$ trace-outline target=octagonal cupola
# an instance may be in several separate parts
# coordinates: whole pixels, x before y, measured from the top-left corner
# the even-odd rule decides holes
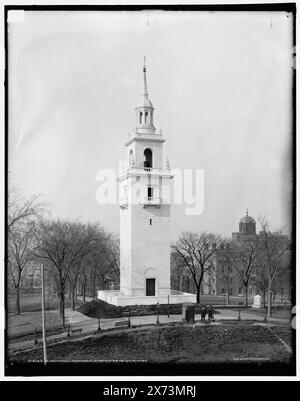
[[[239,227],[239,232],[243,234],[250,235],[255,235],[256,233],[256,223],[255,219],[248,214],[248,210],[247,208],[246,215],[240,220]]]
[[[143,72],[143,91],[138,105],[135,109],[136,113],[136,128],[137,132],[142,133],[155,133],[155,128],[153,124],[153,114],[154,108],[150,100],[149,100],[147,87],[146,66],[144,59]]]

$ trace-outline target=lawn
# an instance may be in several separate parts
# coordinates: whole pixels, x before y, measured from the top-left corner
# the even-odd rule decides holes
[[[73,361],[101,361],[106,360],[121,361],[144,361],[154,363],[175,363],[236,362],[240,360],[257,363],[257,358],[262,362],[278,362],[289,363],[291,355],[277,337],[284,338],[285,342],[291,343],[291,327],[282,325],[276,336],[273,330],[264,326],[255,326],[251,324],[239,323],[241,324],[230,324],[199,326],[187,325],[153,326],[146,328],[130,329],[113,333],[105,333],[98,337],[92,337],[79,341],[67,342],[54,345],[48,347],[48,360]],[[41,348],[14,355],[9,362],[28,362],[32,360],[42,360],[42,350]]]
[[[21,313],[26,312],[35,312],[41,310],[41,295],[22,295],[20,299],[20,303]],[[45,300],[45,306],[46,310],[57,310],[58,305],[57,300],[55,296],[47,297],[46,295]],[[7,313],[15,313],[15,296],[9,295],[7,298]],[[67,298],[65,300],[65,307],[71,307],[71,301]],[[76,303],[76,307],[78,307],[84,303],[83,301],[77,299]]]
[[[290,319],[291,317],[291,307],[289,306],[278,306],[275,308],[274,306],[272,309],[272,317],[276,318],[285,319]],[[256,315],[265,316],[266,312],[266,309],[264,308],[246,308],[248,309],[243,309],[249,313]]]
[[[36,330],[41,333],[42,316],[41,311],[41,295],[25,295],[21,297],[21,315],[15,315],[15,300],[14,296],[9,296],[8,299],[7,309],[8,313],[7,318],[7,334],[9,341],[16,340],[33,338],[35,335]],[[55,298],[49,299],[46,298],[45,306],[46,312],[46,326],[48,335],[53,334],[62,330],[61,323],[57,310],[57,302]],[[70,307],[70,300],[66,299],[65,308]],[[76,307],[78,307],[84,303],[81,301],[77,301]]]
[[[40,310],[35,312],[25,312],[20,315],[8,315],[7,322],[7,333],[9,341],[18,340],[23,339],[21,340],[29,339],[34,337],[36,331],[40,334],[42,330],[42,314]],[[47,334],[57,332],[62,330],[61,326],[61,321],[57,312],[55,311],[46,311],[46,322]]]

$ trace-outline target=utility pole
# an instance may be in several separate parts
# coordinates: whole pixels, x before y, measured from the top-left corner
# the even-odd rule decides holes
[[[44,264],[42,264],[42,275],[41,279],[42,283],[42,327],[43,345],[43,349],[44,365],[48,364],[47,363],[47,356],[46,337],[45,318],[45,294],[44,271]]]

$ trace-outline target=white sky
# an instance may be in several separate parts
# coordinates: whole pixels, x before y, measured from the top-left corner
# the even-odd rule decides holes
[[[9,166],[11,186],[18,187],[24,196],[40,193],[43,199],[53,204],[53,214],[66,218],[99,221],[113,231],[119,232],[119,206],[101,206],[96,202],[97,170],[104,168],[112,168],[118,171],[118,163],[125,158],[124,143],[135,124],[135,107],[141,91],[143,55],[147,56],[149,97],[155,107],[154,124],[158,130],[162,127],[166,140],[163,153],[169,157],[171,167],[201,169],[205,170],[205,208],[201,216],[185,216],[185,206],[173,206],[172,211],[172,237],[176,237],[181,230],[211,231],[228,236],[238,228],[238,222],[248,208],[251,216],[266,215],[275,230],[289,225],[291,189],[291,143],[292,15],[279,12],[53,12],[26,12],[24,22],[9,23]]]

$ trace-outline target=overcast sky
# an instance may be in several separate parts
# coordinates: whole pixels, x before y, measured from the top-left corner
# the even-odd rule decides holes
[[[238,223],[248,207],[251,216],[266,215],[274,229],[289,228],[291,188],[291,164],[292,112],[291,102],[292,74],[292,16],[283,12],[25,12],[24,21],[9,23],[9,157],[10,187],[17,187],[25,197],[39,193],[44,200],[51,203],[54,216],[87,221],[98,221],[118,234],[119,228],[119,206],[100,206],[96,200],[96,192],[99,185],[95,178],[99,169],[111,168],[118,172],[118,162],[126,157],[124,143],[135,124],[135,111],[141,91],[143,56],[147,58],[148,94],[155,108],[153,121],[158,131],[162,127],[165,138],[164,157],[168,157],[172,168],[204,169],[205,185],[205,202],[203,214],[196,216],[186,216],[185,205],[172,206],[172,239],[182,230],[211,231],[228,236],[238,229]]]

